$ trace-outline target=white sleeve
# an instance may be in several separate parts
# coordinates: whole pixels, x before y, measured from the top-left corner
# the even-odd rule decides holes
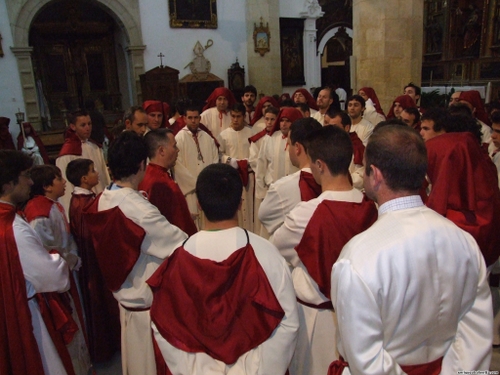
[[[362,165],[351,163],[350,170],[351,176],[353,183],[354,188],[361,190],[363,189],[363,179],[365,167]]]
[[[477,293],[475,300],[469,311],[465,314],[459,322],[456,336],[444,357],[442,367],[442,374],[455,374],[465,369],[488,370],[491,361],[493,336],[493,316],[492,299],[488,282],[488,278],[486,266],[483,258],[478,249],[478,262],[480,266]]]
[[[194,192],[196,185],[196,177],[191,174],[191,173],[182,162],[177,161],[177,162],[174,168],[174,174],[175,180],[178,184],[179,187],[184,195],[190,194],[190,193]]]
[[[274,184],[271,184],[267,192],[265,197],[260,206],[258,214],[259,219],[270,235],[271,235],[284,223],[285,219],[285,214],[283,204],[283,200],[279,193]]]
[[[257,170],[258,157],[259,149],[256,142],[251,142],[250,145],[249,158],[248,160],[251,167],[254,172],[258,171]]]
[[[228,151],[227,147],[226,140],[222,135],[223,134],[219,134],[219,135],[217,138],[218,141],[220,146],[219,148],[220,162],[222,163],[226,163],[229,157],[230,156],[226,154]]]
[[[66,170],[67,166],[70,162],[81,157],[73,155],[65,155],[57,158],[55,162],[56,166],[61,170],[62,177],[66,180],[68,180],[66,176]],[[63,205],[67,216],[69,216],[69,207],[72,193],[73,189],[73,185],[68,182],[65,192],[63,196],[59,198],[59,202]],[[104,176],[100,177],[100,179],[106,177]]]
[[[68,290],[70,285],[69,274],[69,270],[65,261],[57,254],[49,254],[44,247],[36,233],[26,222],[20,225],[14,224],[13,226],[14,234],[25,279],[31,283],[37,293],[50,292],[60,292]]]
[[[257,163],[256,180],[256,185],[260,187],[265,190],[269,186],[266,184],[265,177],[267,172],[268,166],[267,149],[267,145],[270,139],[267,135],[266,138],[262,143],[259,151]]]
[[[350,372],[354,374],[401,375],[405,374],[388,352],[384,350],[383,324],[379,308],[373,295],[363,280],[352,267],[348,260],[339,260],[334,264],[331,279],[331,300],[338,319],[338,332],[339,350],[349,365]],[[364,334],[352,334],[356,332],[361,332]],[[381,373],[381,369],[386,370]]]

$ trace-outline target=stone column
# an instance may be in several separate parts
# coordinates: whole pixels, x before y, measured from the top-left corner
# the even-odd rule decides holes
[[[41,121],[36,89],[36,85],[33,70],[31,55],[33,48],[31,47],[11,47],[11,49],[16,58],[18,66],[19,73],[26,113],[25,117],[25,121],[29,122],[34,126],[36,130],[41,130]]]
[[[300,15],[305,18],[303,39],[304,53],[304,72],[307,89],[314,87],[321,87],[321,55],[318,54],[317,49],[317,37],[316,20],[324,15],[324,14],[317,0],[306,2],[305,9]]]
[[[374,87],[386,114],[395,97],[402,94],[404,86],[411,81],[420,86],[421,78],[423,35],[423,0],[353,0],[353,54],[355,61],[355,91],[364,86]]]
[[[129,57],[129,64],[132,93],[131,97],[132,97],[136,105],[142,105],[142,90],[140,82],[140,75],[145,73],[144,55],[144,51],[146,46],[143,45],[139,46],[129,46],[125,49]]]
[[[248,66],[245,68],[248,75],[248,80],[247,84],[252,84],[257,88],[258,94],[263,93],[266,95],[281,94],[282,90],[281,77],[280,38],[279,19],[279,1],[273,0],[246,0],[247,47],[247,52]],[[264,25],[269,24],[270,36],[270,51],[266,53],[262,56],[254,50],[254,42],[253,35],[255,23],[259,27],[261,16]]]

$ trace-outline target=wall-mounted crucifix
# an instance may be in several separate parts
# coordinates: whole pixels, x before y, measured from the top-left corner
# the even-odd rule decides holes
[[[162,62],[162,58],[166,56],[164,55],[160,52],[160,54],[156,56],[160,58],[160,68],[163,68]]]

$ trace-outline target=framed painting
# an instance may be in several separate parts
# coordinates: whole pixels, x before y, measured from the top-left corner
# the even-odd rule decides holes
[[[304,65],[303,40],[304,19],[298,19],[280,18],[280,35],[281,57],[282,83],[283,86],[299,86],[305,84]]]
[[[209,28],[214,29],[218,28],[217,17],[216,0],[169,0],[170,24],[171,28]]]

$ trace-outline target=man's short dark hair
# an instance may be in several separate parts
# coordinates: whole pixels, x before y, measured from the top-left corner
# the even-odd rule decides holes
[[[186,115],[188,111],[194,112],[198,112],[199,116],[201,114],[201,110],[200,107],[194,104],[189,104],[191,105],[186,106],[183,112],[185,112],[181,115]]]
[[[280,102],[280,108],[287,107],[295,107],[295,102],[291,99],[285,99]]]
[[[387,185],[392,191],[399,192],[417,192],[422,186],[425,176],[427,168],[427,154],[424,142],[420,135],[411,128],[407,126],[389,125],[381,128],[372,134],[365,149],[365,173],[368,177],[371,173],[371,165],[376,166],[382,173]]]
[[[472,118],[474,118],[472,110],[465,104],[463,103],[456,103],[448,107],[448,113],[453,116],[456,115],[460,115]]]
[[[90,166],[94,164],[93,160],[83,158],[79,158],[71,161],[67,166],[66,171],[66,177],[69,182],[75,186],[80,186],[82,177],[87,175],[89,171]]]
[[[77,118],[83,116],[89,116],[89,112],[86,110],[81,109],[77,109],[77,110],[71,112],[67,114],[68,123],[71,124],[76,125]]]
[[[446,130],[446,127],[449,121],[449,116],[448,112],[444,109],[435,107],[436,108],[430,108],[423,113],[421,117],[421,121],[429,120],[434,122],[434,131],[438,132],[442,130]]]
[[[476,119],[471,116],[466,116],[462,114],[451,115],[446,127],[446,133],[458,132],[456,133],[463,132],[468,132],[472,133],[480,145],[482,142],[482,137],[481,126]]]
[[[270,113],[272,113],[276,115],[277,117],[279,113],[279,109],[273,106],[268,106],[270,107],[267,107],[264,111],[265,114]]]
[[[196,184],[196,193],[198,201],[202,209],[208,220],[214,222],[232,219],[235,215],[240,204],[243,186],[241,179],[236,169],[226,164],[217,163],[209,165],[200,172]]]
[[[30,169],[33,165],[33,159],[26,154],[20,151],[12,150],[0,150],[0,186],[1,194],[4,194],[3,185],[12,182],[15,184],[18,184],[18,179],[20,174],[24,171]]]
[[[397,118],[392,118],[379,122],[374,128],[373,132],[378,131],[378,129],[380,129],[386,126],[392,125],[399,126],[408,127],[408,125],[401,120]]]
[[[366,103],[364,99],[364,98],[357,94],[351,96],[347,99],[346,103],[350,103],[349,102],[354,100],[359,102],[361,104],[362,108],[365,108]]]
[[[252,93],[256,96],[257,96],[257,92],[256,88],[252,85],[249,85],[245,86],[243,90],[243,94],[248,93],[248,92]]]
[[[244,116],[246,113],[246,107],[241,103],[235,103],[230,109],[231,112],[235,112],[242,113]]]
[[[37,165],[32,167],[30,172],[33,183],[31,190],[31,197],[38,195],[45,195],[45,188],[53,185],[53,182],[56,177],[61,177],[62,175],[60,170],[58,167],[48,164],[50,165]]]
[[[406,112],[411,115],[415,116],[414,122],[416,123],[420,121],[420,118],[421,116],[419,111],[418,108],[414,107],[408,107],[403,110],[405,112]]]
[[[340,175],[349,175],[349,168],[353,154],[353,147],[349,135],[346,131],[335,126],[326,126],[313,132],[308,136],[306,141],[308,145],[308,154],[314,164],[318,159],[325,162],[330,172],[333,176]]]
[[[304,113],[306,112],[310,112],[310,108],[308,104],[306,103],[296,103],[295,106],[297,108],[302,112]]]
[[[491,119],[492,123],[499,124],[500,124],[500,111],[496,111],[491,114]]]
[[[176,109],[172,111],[175,115],[175,111],[179,113],[179,115],[185,115],[186,111],[189,110],[191,111],[196,110],[191,108],[193,105],[192,100],[188,98],[180,98],[176,100],[174,106],[173,104],[173,108]],[[197,111],[201,113],[199,106],[195,106]]]
[[[165,142],[169,143],[168,134],[173,132],[169,129],[163,128],[159,128],[148,132],[144,137],[146,144],[148,152],[148,158],[153,159],[156,155],[157,151],[161,144]]]
[[[142,106],[132,106],[126,110],[124,114],[123,120],[124,124],[126,120],[129,120],[131,122],[129,123],[133,123],[135,119],[135,114],[137,111],[141,113],[146,113]]]
[[[487,110],[487,113],[491,116],[493,111],[496,110],[496,111],[500,111],[500,101],[493,101],[485,105]]]
[[[340,117],[342,125],[344,126],[344,128],[349,125],[352,125],[352,121],[349,115],[344,111],[340,111],[333,109],[335,108],[330,107],[325,114],[327,116],[333,119],[337,117]]]
[[[414,82],[411,82],[404,87],[404,91],[407,89],[405,88],[411,87],[415,90],[415,94],[419,96],[421,95],[421,88],[413,83]]]
[[[316,119],[309,117],[299,119],[293,122],[290,127],[290,140],[293,146],[297,141],[303,146],[306,152],[308,148],[307,137],[313,132],[322,128],[322,126]]]
[[[108,154],[108,165],[113,178],[116,179],[120,179],[128,177],[137,173],[140,169],[141,161],[145,163],[148,155],[146,143],[143,138],[134,132],[126,131],[120,134],[113,142],[110,147]]]

